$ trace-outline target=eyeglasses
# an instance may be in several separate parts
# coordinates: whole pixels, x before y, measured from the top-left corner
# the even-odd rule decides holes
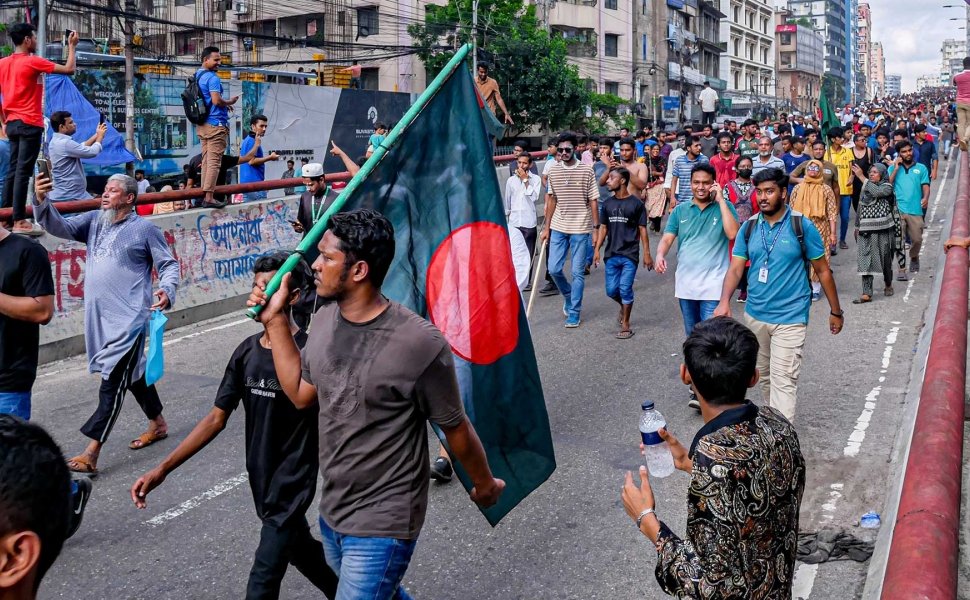
[[[572,153],[574,149],[571,147],[557,147],[557,152],[561,154],[565,154]]]

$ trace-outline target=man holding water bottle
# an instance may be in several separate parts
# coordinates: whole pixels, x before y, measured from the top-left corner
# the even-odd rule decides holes
[[[627,471],[622,496],[626,513],[636,522],[638,529],[656,545],[658,557],[655,575],[663,591],[675,597],[761,598],[790,597],[797,549],[799,508],[805,484],[805,464],[793,426],[774,408],[755,405],[745,399],[746,390],[758,384],[758,339],[748,328],[728,317],[716,317],[697,324],[683,345],[682,381],[695,388],[705,423],[687,450],[665,427],[658,430],[659,438],[668,445],[675,467],[689,474],[687,535],[683,539],[674,534],[659,518],[646,467],[639,467],[640,487],[634,483],[632,473]]]

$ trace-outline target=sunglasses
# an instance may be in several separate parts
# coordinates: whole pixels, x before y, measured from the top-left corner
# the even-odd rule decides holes
[[[564,154],[573,152],[574,149],[570,147],[560,147],[556,149],[558,153]]]

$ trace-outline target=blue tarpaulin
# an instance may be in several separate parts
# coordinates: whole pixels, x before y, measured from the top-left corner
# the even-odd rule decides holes
[[[100,120],[100,113],[80,92],[69,77],[62,75],[48,75],[46,79],[46,100],[45,117],[49,119],[52,113],[58,111],[69,111],[78,127],[73,139],[82,143],[94,135]],[[109,123],[107,123],[107,132],[102,143],[104,149],[96,158],[82,160],[84,164],[107,166],[137,161],[137,157],[126,149],[124,137]],[[46,140],[49,142],[53,134],[48,128]]]

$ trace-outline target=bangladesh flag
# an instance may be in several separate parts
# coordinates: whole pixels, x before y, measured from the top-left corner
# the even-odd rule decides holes
[[[443,332],[453,351],[464,406],[484,446],[494,476],[505,480],[507,485],[497,505],[482,511],[493,526],[555,471],[553,444],[529,327],[515,276],[502,198],[476,90],[466,63],[461,61],[448,77],[444,72],[418,103],[424,103],[412,121],[410,111],[384,144],[392,146],[382,155],[376,153],[362,170],[363,178],[354,189],[345,190],[341,212],[363,207],[376,209],[392,221],[396,238],[396,253],[383,287],[384,294],[430,320]],[[456,463],[456,473],[467,489],[473,487],[467,473]]]
[[[827,94],[825,93],[824,86],[820,86],[820,97],[818,102],[820,114],[819,118],[820,122],[822,140],[828,145],[829,140],[828,135],[829,130],[841,126],[841,122],[831,107]]]

